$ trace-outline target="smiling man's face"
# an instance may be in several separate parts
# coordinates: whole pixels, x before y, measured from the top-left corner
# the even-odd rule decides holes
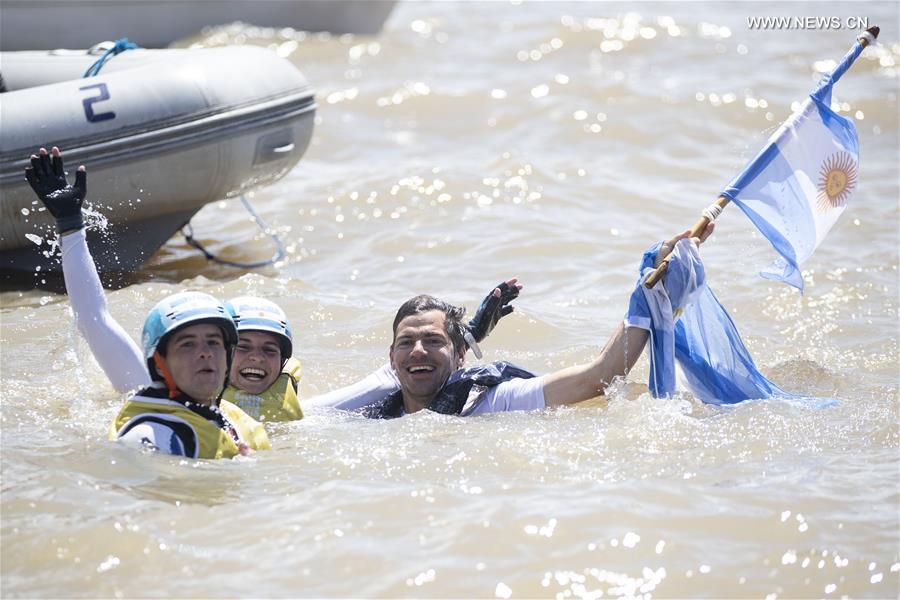
[[[397,326],[393,343],[390,350],[390,361],[400,380],[406,411],[411,412],[428,407],[437,393],[454,371],[462,366],[465,349],[457,351],[445,330],[446,316],[441,310],[432,310],[423,313],[411,315],[402,319]]]

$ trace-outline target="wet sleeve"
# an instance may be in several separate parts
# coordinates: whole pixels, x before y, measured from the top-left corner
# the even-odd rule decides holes
[[[483,394],[473,407],[463,410],[461,416],[473,416],[490,413],[516,411],[538,410],[546,407],[543,388],[543,376],[526,379],[512,379],[491,388]]]
[[[115,389],[120,392],[132,391],[150,384],[150,378],[140,350],[132,339],[108,312],[106,297],[86,242],[84,229],[61,237],[62,259],[66,288],[78,328],[88,343],[93,355]]]
[[[331,407],[346,410],[354,410],[362,408],[383,400],[389,395],[400,389],[400,384],[390,364],[386,364],[379,369],[357,382],[334,391],[314,397],[301,403],[305,406]]]

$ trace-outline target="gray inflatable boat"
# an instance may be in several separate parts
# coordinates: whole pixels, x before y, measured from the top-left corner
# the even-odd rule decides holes
[[[97,76],[82,78],[103,51],[0,52],[0,68],[7,92],[0,93],[0,265],[5,279],[19,278],[26,273],[59,271],[53,219],[41,206],[22,175],[31,155],[40,147],[58,146],[63,150],[69,172],[84,163],[89,171],[89,201],[108,222],[107,228],[90,228],[87,239],[100,272],[125,273],[135,270],[207,203],[240,194],[249,188],[279,179],[299,161],[311,139],[316,106],[313,92],[302,74],[292,63],[261,47],[240,46],[211,49],[169,50],[130,50],[110,59]],[[94,243],[101,234],[104,242]]]
[[[377,34],[395,6],[395,0],[1,0],[0,5],[0,50],[16,51],[45,49],[49,47],[82,48],[111,37],[125,37],[146,48],[164,48],[177,40],[200,33],[206,26],[224,25],[238,22],[280,30],[288,28],[294,36],[300,31],[363,34]]]

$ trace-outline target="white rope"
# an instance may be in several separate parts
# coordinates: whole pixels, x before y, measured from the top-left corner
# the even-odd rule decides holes
[[[718,204],[714,203],[705,208],[701,215],[710,222],[714,222],[721,213],[723,211],[723,207]]]
[[[870,31],[863,31],[857,38],[856,40],[865,41],[869,44],[873,44],[875,42],[875,38]]]

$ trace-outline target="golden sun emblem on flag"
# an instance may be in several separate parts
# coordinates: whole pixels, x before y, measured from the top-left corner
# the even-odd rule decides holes
[[[823,163],[820,170],[817,199],[818,208],[823,211],[843,206],[855,186],[857,179],[857,163],[853,156],[845,151],[829,156]]]

